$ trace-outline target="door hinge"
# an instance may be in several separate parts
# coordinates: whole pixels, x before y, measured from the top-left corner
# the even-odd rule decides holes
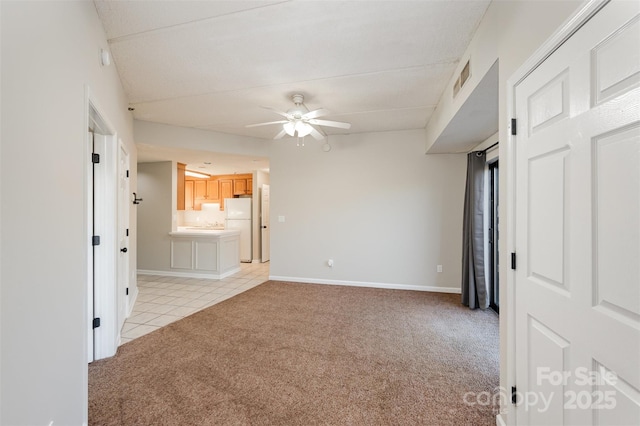
[[[100,327],[100,318],[94,318],[93,321],[93,327],[94,329]]]
[[[517,135],[517,120],[514,118],[512,118],[511,121],[511,135]]]
[[[100,163],[100,155],[97,153],[92,153],[92,159],[91,159],[94,164]]]
[[[100,236],[92,236],[92,245],[95,246],[100,245]]]
[[[516,254],[517,253],[513,252],[511,254],[511,268],[512,270],[516,270]]]
[[[128,296],[129,294],[129,289],[127,286],[125,294],[126,295]]]
[[[511,403],[515,405],[517,404],[517,390],[516,386],[512,386],[511,389]]]
[[[126,177],[129,178],[129,170],[127,170],[126,173]]]

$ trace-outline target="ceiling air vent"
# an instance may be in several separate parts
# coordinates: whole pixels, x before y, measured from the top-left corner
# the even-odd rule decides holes
[[[455,97],[458,93],[460,90],[468,80],[470,76],[470,61],[467,61],[467,62],[463,68],[459,76],[454,83],[453,90],[453,96]]]

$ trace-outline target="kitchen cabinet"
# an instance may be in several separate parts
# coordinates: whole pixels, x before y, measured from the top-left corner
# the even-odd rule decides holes
[[[233,191],[234,195],[245,195],[247,191],[247,180],[245,179],[234,179],[233,182]]]
[[[192,231],[184,231],[170,232],[171,245],[170,252],[170,265],[173,275],[179,276],[218,279],[224,278],[240,270],[240,232],[235,230],[209,231],[202,230]]]
[[[210,179],[193,179],[185,180],[183,187],[185,196],[185,210],[200,210],[203,203],[221,203],[220,194],[219,181],[215,178]],[[190,196],[186,195],[190,192]]]
[[[201,179],[190,177],[185,178],[184,182],[178,185],[178,210],[201,210],[202,203],[220,203],[220,210],[224,210],[224,199],[236,196],[252,195],[253,183],[253,179],[252,174],[246,173],[244,174],[222,175],[215,175],[208,179]],[[179,162],[178,167],[179,182],[180,180],[180,168],[181,164]]]
[[[185,203],[184,209],[187,210],[194,210],[194,181],[190,180],[184,182],[184,205]]]
[[[219,202],[220,198],[219,183],[217,179],[211,179],[207,181],[207,200],[210,202]]]
[[[182,163],[177,163],[177,210],[185,210],[185,171],[186,165]]]
[[[194,183],[194,195],[196,199],[206,199],[207,197],[207,182],[203,180],[195,180]]]
[[[207,201],[207,180],[194,180],[194,210],[201,210],[202,203]]]
[[[252,185],[253,181],[252,178],[246,177],[242,177],[240,178],[236,178],[233,180],[234,192],[233,190],[234,195],[252,195]]]
[[[233,198],[233,179],[219,179],[219,183],[220,199],[221,210],[224,210],[224,198]]]

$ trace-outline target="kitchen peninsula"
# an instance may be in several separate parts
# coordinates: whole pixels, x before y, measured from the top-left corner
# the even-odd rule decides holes
[[[177,231],[169,233],[171,241],[170,261],[171,275],[178,276],[221,279],[240,271],[240,230],[218,230],[201,227],[178,227]]]

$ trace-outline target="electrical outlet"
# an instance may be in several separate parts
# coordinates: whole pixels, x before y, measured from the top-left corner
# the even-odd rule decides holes
[[[278,217],[278,222],[280,223],[284,223],[285,221],[285,216],[281,215],[279,216]]]
[[[437,265],[437,271],[438,273],[442,273],[443,271],[443,266],[441,265]]]

